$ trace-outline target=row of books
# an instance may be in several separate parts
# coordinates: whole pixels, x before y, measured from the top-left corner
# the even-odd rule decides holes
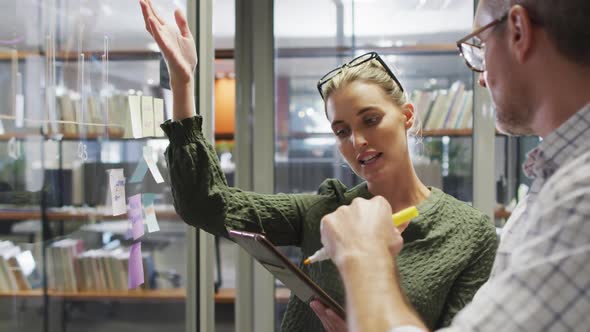
[[[422,124],[422,129],[426,130],[445,129],[465,129],[472,128],[473,108],[473,90],[465,90],[465,83],[457,81],[452,84],[450,88],[430,91],[414,90],[410,97],[420,117]]]
[[[57,126],[46,125],[47,132],[57,134],[53,131],[66,135],[95,135],[107,132],[111,136],[127,138],[158,137],[163,137],[164,133],[159,126],[164,120],[164,104],[162,99],[149,96],[143,96],[116,94],[107,97],[87,96],[83,101],[76,92],[69,91],[61,93],[57,97],[55,116],[59,122]]]
[[[84,250],[83,242],[78,239],[63,239],[53,243],[48,249],[48,288],[52,290],[68,292],[91,291],[128,290],[129,261],[130,253],[128,248],[123,248],[115,241],[116,245],[111,245],[101,249]],[[147,289],[153,288],[153,282],[154,272],[152,256],[149,252],[144,252],[142,256],[144,278],[145,282],[140,288]]]
[[[36,268],[34,259],[30,250],[23,250],[18,246],[14,245],[11,241],[0,241],[0,292],[9,292],[30,289],[39,285],[39,282],[35,283],[34,273]]]
[[[66,238],[56,241],[47,247],[47,286],[49,290],[67,292],[128,290],[129,259],[130,253],[129,249],[121,246],[119,241],[114,241],[100,249],[84,250],[83,240]],[[10,241],[0,241],[0,292],[10,292],[28,290],[41,287],[40,267],[30,250],[24,250]],[[142,251],[143,276],[145,281],[140,287],[144,289],[150,289],[155,288],[155,272],[151,253]]]

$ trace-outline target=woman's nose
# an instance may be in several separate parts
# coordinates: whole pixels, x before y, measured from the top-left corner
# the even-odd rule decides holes
[[[364,146],[368,145],[367,141],[361,133],[353,133],[352,137],[353,139],[353,146],[357,149]]]

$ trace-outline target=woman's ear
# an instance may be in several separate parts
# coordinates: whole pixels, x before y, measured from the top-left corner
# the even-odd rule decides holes
[[[404,125],[405,129],[408,130],[413,126],[415,118],[415,111],[414,107],[412,103],[407,103],[402,106],[402,112],[405,118]]]

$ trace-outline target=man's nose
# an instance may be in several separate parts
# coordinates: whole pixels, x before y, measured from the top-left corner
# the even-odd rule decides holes
[[[486,88],[485,72],[483,72],[479,74],[478,81],[479,85],[485,88]]]

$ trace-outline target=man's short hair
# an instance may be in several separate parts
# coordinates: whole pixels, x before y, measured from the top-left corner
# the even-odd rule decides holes
[[[482,0],[492,11],[495,15],[499,17],[504,14],[514,5],[520,5],[527,9],[532,19],[542,25],[555,45],[558,51],[564,56],[574,62],[584,65],[590,65],[590,29],[588,23],[590,19],[590,0],[557,0],[553,1],[547,0]]]

